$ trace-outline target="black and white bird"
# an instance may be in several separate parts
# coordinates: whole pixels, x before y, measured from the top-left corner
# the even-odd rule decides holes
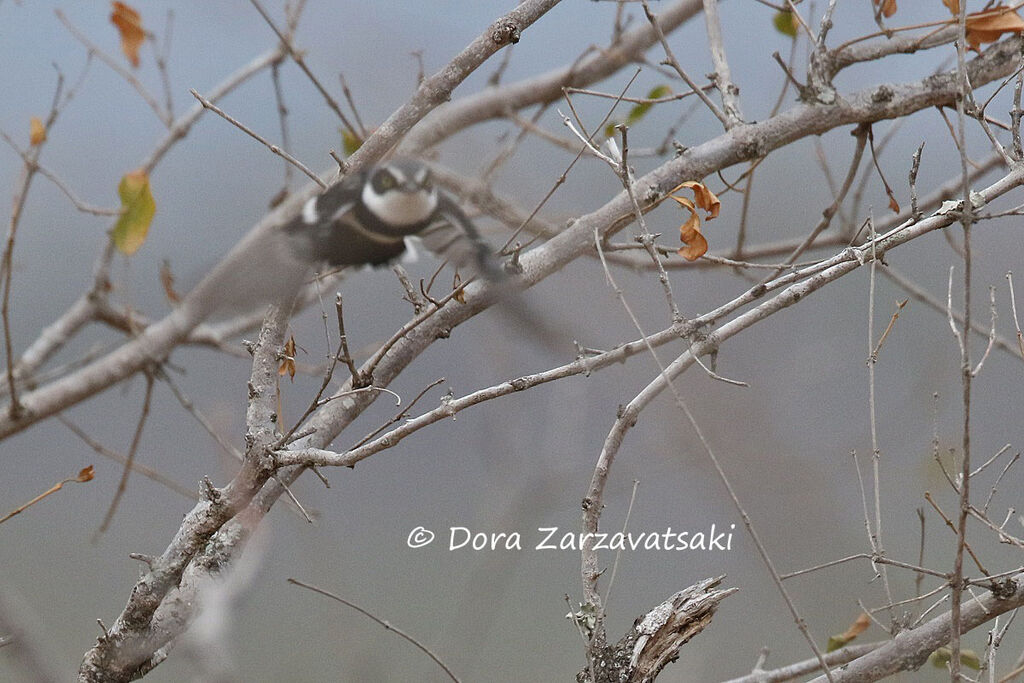
[[[384,265],[415,251],[416,241],[462,272],[463,279],[477,276],[493,280],[501,277],[502,271],[489,246],[483,241],[475,227],[455,201],[433,184],[429,168],[417,161],[403,159],[382,163],[361,173],[353,174],[305,203],[300,214],[284,228],[296,257],[314,264],[325,264],[333,267],[363,265]]]
[[[288,301],[314,273],[341,267],[384,265],[414,254],[417,241],[459,271],[462,281],[477,277],[496,282],[506,276],[499,261],[455,200],[433,184],[429,168],[416,160],[390,160],[347,177],[304,203],[299,212],[285,222],[253,231],[193,290],[192,299],[201,318],[237,313],[271,301]]]

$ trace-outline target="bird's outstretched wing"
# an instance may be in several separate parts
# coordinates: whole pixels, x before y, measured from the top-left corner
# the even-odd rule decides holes
[[[417,235],[428,249],[440,258],[444,259],[460,270],[464,278],[479,276],[491,281],[500,280],[506,276],[491,248],[482,238],[476,228],[454,200],[444,193],[440,193],[435,219]]]

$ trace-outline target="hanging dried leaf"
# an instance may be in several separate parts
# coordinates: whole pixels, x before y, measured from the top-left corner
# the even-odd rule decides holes
[[[886,18],[893,16],[897,10],[897,5],[896,0],[872,0],[876,6],[880,6],[882,15]],[[955,2],[957,0],[951,0]]]
[[[696,260],[708,250],[708,244],[700,230],[700,218],[692,201],[686,198],[671,196],[679,205],[690,211],[690,216],[680,227],[680,239],[686,246],[676,251],[679,255],[690,261]]]
[[[831,652],[845,646],[869,628],[871,622],[869,616],[865,613],[861,613],[845,632],[841,634],[830,636],[827,645],[827,651]]]
[[[669,196],[681,206],[690,212],[690,216],[680,227],[680,238],[687,246],[679,249],[678,253],[686,259],[692,261],[703,255],[708,249],[708,244],[701,231],[701,220],[697,211],[697,207],[706,212],[705,220],[712,220],[718,216],[721,207],[721,203],[717,196],[702,183],[695,181],[687,181],[677,186],[670,191]],[[694,193],[695,201],[672,194],[682,188],[691,189]]]
[[[30,122],[30,144],[34,146],[38,145],[45,141],[47,136],[45,127],[41,120],[37,117],[31,117]]]
[[[167,299],[173,305],[180,303],[181,298],[174,288],[175,279],[168,260],[163,260],[160,267],[159,276]]]
[[[122,205],[122,213],[112,232],[112,238],[118,250],[127,256],[134,254],[144,243],[156,209],[147,174],[142,169],[125,174],[119,185],[118,190]]]
[[[74,477],[59,481],[47,490],[25,503],[16,508],[0,519],[0,523],[4,523],[13,517],[21,513],[31,506],[62,489],[65,484],[73,482],[87,482],[92,480],[94,475],[93,466],[90,465],[83,469]]]
[[[686,188],[691,189],[694,193],[697,206],[708,213],[705,220],[712,220],[718,216],[721,207],[721,203],[717,196],[707,188],[704,184],[694,181],[688,181],[681,184],[671,191],[674,192],[681,188]]]
[[[462,287],[462,280],[458,271],[455,271],[453,278],[453,283],[452,288],[457,291],[452,297],[461,304],[465,304],[465,291]]]
[[[296,344],[293,334],[286,343],[282,352],[282,357],[278,372],[279,376],[288,375],[293,382],[296,371],[295,357],[296,353]]]
[[[140,13],[123,2],[114,1],[112,13],[110,17],[111,22],[116,26],[120,34],[122,51],[134,68],[139,66],[139,51],[146,37],[145,31],[142,25]]]
[[[998,5],[987,10],[967,15],[966,20],[966,37],[969,47],[976,51],[980,51],[980,46],[984,43],[994,42],[1000,39],[1003,34],[1010,33],[1021,34],[1024,30],[1024,21],[1012,7]]]
[[[959,0],[942,0],[943,4],[947,7],[954,16],[958,15],[960,11]]]

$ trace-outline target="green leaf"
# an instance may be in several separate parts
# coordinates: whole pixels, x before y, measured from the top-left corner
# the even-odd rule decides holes
[[[940,647],[929,655],[929,661],[934,667],[945,669],[950,661],[952,653],[950,648],[946,647]],[[982,662],[975,651],[967,649],[961,650],[960,659],[962,666],[975,670],[980,670]]]
[[[775,28],[778,32],[791,38],[796,38],[797,34],[797,27],[792,12],[787,10],[776,13],[773,19],[773,23]]]
[[[651,108],[653,103],[644,103],[636,104],[630,111],[627,118],[627,125],[632,125],[641,119]],[[665,97],[671,94],[671,88],[663,84],[652,88],[647,94],[646,99],[653,100]]]
[[[118,190],[122,205],[122,212],[112,232],[112,238],[117,249],[127,256],[134,254],[144,243],[156,209],[147,174],[142,169],[125,174],[120,182]]]
[[[360,148],[364,141],[359,135],[347,128],[343,128],[342,133],[343,147],[346,157],[354,153]]]

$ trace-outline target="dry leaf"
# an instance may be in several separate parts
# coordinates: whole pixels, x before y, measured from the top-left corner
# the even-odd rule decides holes
[[[700,219],[693,202],[685,198],[671,196],[679,205],[690,211],[690,218],[680,226],[680,238],[687,246],[679,249],[677,253],[690,261],[696,260],[708,250],[708,244],[700,230]]]
[[[669,193],[670,197],[690,212],[690,216],[680,227],[680,238],[687,246],[679,249],[677,253],[692,262],[707,252],[708,244],[701,231],[701,220],[697,211],[697,207],[706,212],[706,220],[712,220],[718,216],[721,207],[721,203],[717,196],[702,183],[694,181],[687,181],[679,185]],[[680,197],[671,194],[682,188],[691,189],[694,193],[695,201]]]
[[[171,304],[180,304],[181,298],[174,288],[174,283],[175,279],[173,275],[169,261],[163,260],[160,267],[159,275],[166,297]]]
[[[280,377],[288,374],[293,382],[296,371],[295,357],[296,353],[296,345],[293,334],[286,343],[283,350],[283,356],[278,372]]]
[[[845,632],[841,634],[832,636],[828,639],[827,651],[831,652],[845,646],[869,628],[871,621],[869,616],[865,613],[861,613]]]
[[[4,523],[33,505],[62,489],[65,484],[72,482],[87,482],[93,479],[93,465],[82,469],[75,477],[60,481],[53,485],[49,489],[16,508],[0,519],[0,523]]]
[[[873,0],[875,5],[880,5],[882,14],[886,19],[892,16],[897,12],[897,5],[896,0]],[[950,0],[954,2],[957,0]]]
[[[980,52],[980,44],[998,41],[1006,33],[1014,33],[1019,34],[1024,32],[1024,20],[1012,8],[1002,5],[998,5],[985,11],[967,15],[966,20],[966,39],[970,48]]]
[[[966,15],[966,35],[968,46],[975,51],[980,51],[980,46],[985,43],[995,42],[1006,33],[1024,33],[1024,20],[1017,13],[1014,8],[1000,4],[980,12]],[[954,18],[958,18],[960,10],[959,0],[943,0],[943,4],[949,9]]]
[[[34,146],[38,145],[45,141],[47,136],[45,127],[41,120],[37,117],[31,117],[30,122],[30,144]]]
[[[146,37],[145,31],[141,22],[141,16],[136,10],[124,3],[116,1],[113,4],[113,11],[110,17],[111,22],[117,27],[121,38],[121,46],[123,52],[133,67],[139,67],[139,50]]]
[[[457,290],[453,296],[454,299],[461,304],[465,304],[465,292],[464,288],[460,289],[462,282],[460,274],[456,271],[453,278],[453,290]]]
[[[156,209],[147,174],[142,169],[125,174],[120,183],[118,189],[122,204],[122,213],[112,232],[112,238],[119,251],[128,256],[134,254],[144,243]]]

